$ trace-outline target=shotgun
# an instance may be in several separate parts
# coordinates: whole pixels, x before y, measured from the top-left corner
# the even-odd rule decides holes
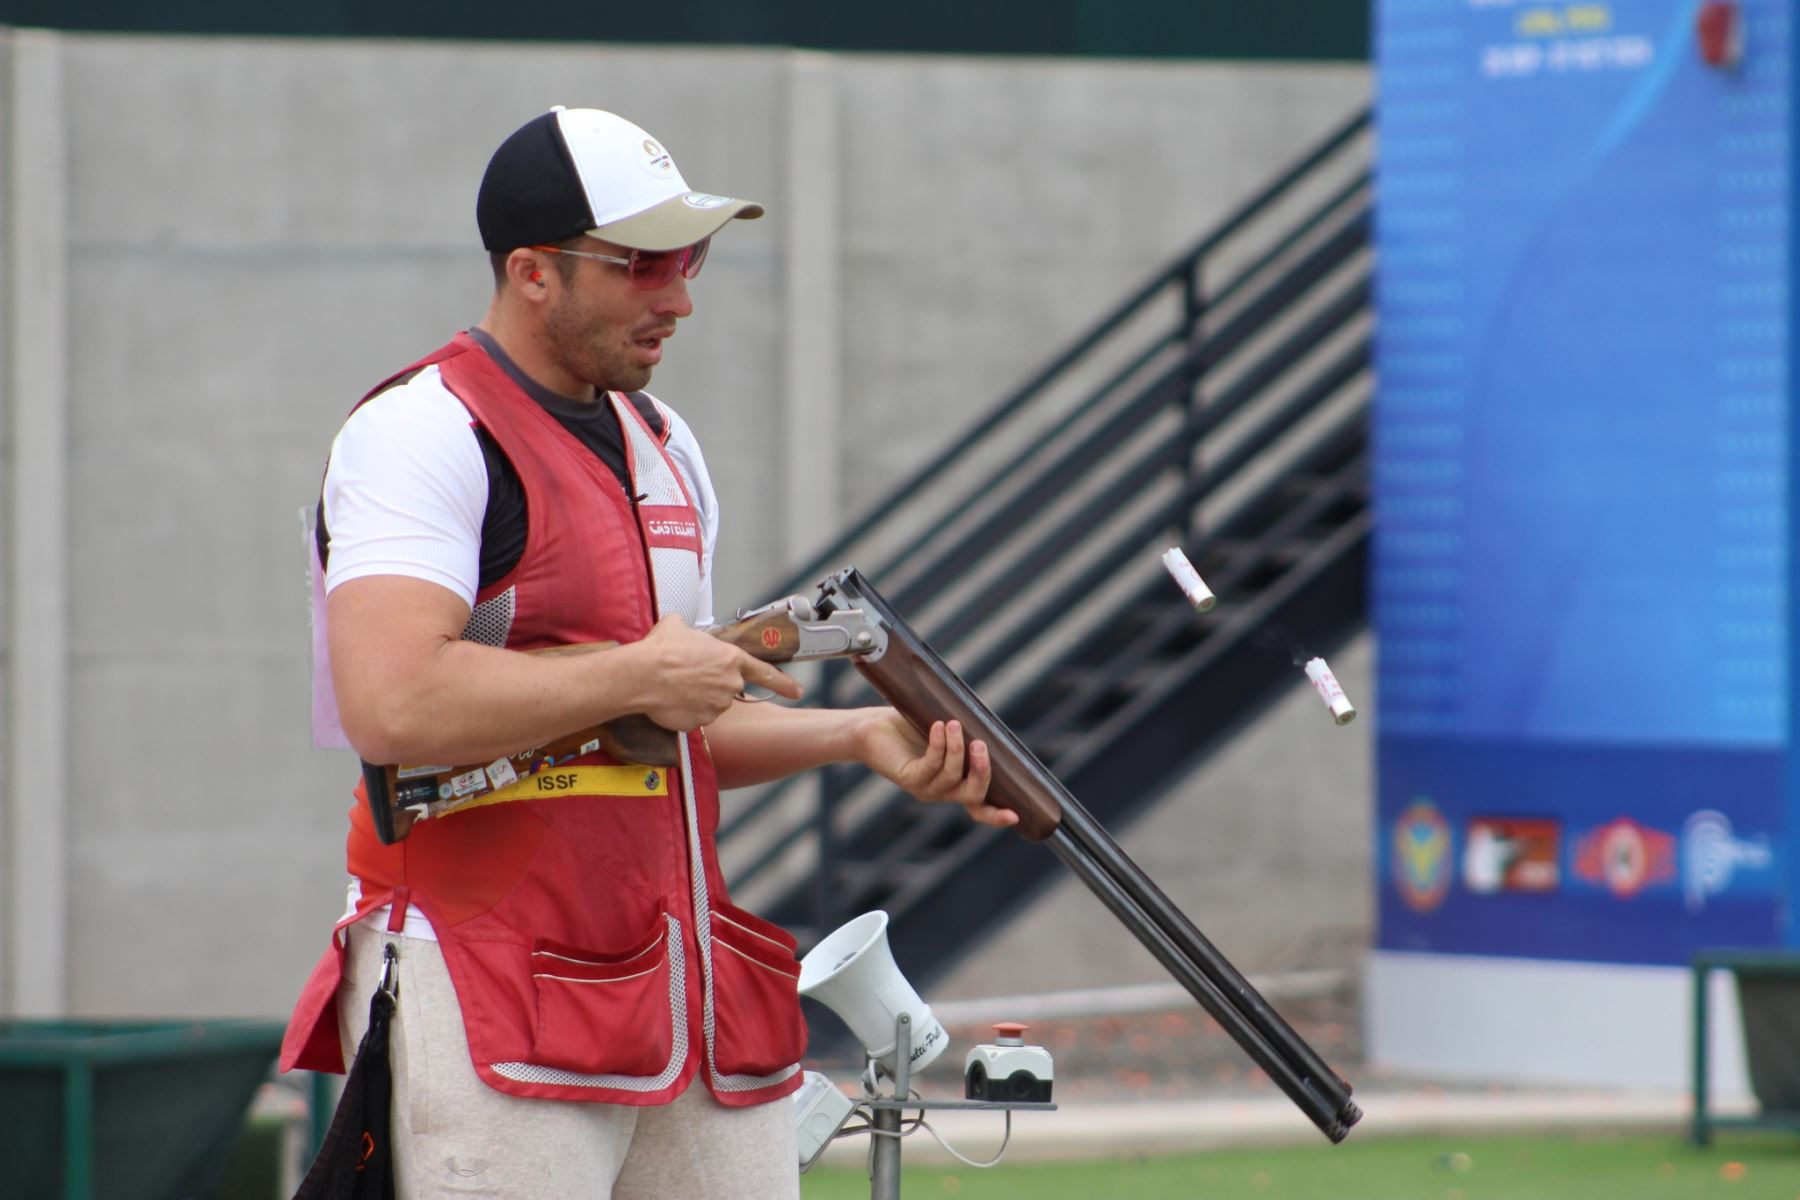
[[[852,566],[822,580],[816,613],[854,612],[885,627],[882,649],[853,659],[856,669],[922,736],[936,720],[960,720],[966,739],[986,742],[992,769],[986,803],[1018,813],[1016,831],[1029,840],[1046,844],[1162,964],[1333,1143],[1341,1142],[1362,1114],[1350,1097],[1351,1088],[1267,1003],[1252,986],[1126,854],[1083,807]]]
[[[449,765],[379,765],[361,762],[366,796],[378,838],[387,845],[406,837],[415,820],[440,817],[469,808],[532,798],[538,794],[531,777],[597,751],[632,767],[665,769],[678,763],[678,734],[653,723],[645,714],[629,714],[558,737],[490,762]],[[854,609],[838,606],[828,614],[817,614],[807,597],[793,596],[740,614],[736,620],[707,631],[772,665],[879,652],[887,640],[882,629]],[[556,655],[593,653],[614,647],[616,643],[600,642],[547,648],[533,653]]]

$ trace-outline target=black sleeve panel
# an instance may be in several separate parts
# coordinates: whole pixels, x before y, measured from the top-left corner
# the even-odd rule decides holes
[[[482,527],[479,576],[479,587],[484,588],[501,579],[517,565],[524,553],[528,531],[526,494],[515,469],[486,427],[476,424],[473,429],[482,452],[488,475],[488,499]]]

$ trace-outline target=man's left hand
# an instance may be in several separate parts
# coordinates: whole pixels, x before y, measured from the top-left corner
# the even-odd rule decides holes
[[[1015,812],[984,803],[992,773],[986,743],[976,740],[966,743],[959,721],[934,721],[925,739],[893,709],[876,710],[857,731],[856,744],[859,758],[872,770],[924,802],[960,802],[975,821],[999,828],[1015,826],[1020,818]]]

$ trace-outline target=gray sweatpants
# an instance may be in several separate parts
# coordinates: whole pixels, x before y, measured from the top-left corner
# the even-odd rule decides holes
[[[791,1098],[746,1108],[725,1108],[697,1081],[670,1105],[644,1107],[518,1098],[483,1084],[471,1063],[456,997],[437,942],[401,937],[361,924],[350,927],[346,976],[338,996],[338,1016],[347,1058],[361,1040],[380,970],[383,944],[393,939],[399,951],[400,1000],[391,1029],[395,1176],[400,1200],[446,1197],[501,1197],[522,1200],[798,1200],[799,1184],[795,1122]]]

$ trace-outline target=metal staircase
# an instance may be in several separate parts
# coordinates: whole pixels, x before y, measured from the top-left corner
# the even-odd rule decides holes
[[[1174,260],[819,555],[765,594],[807,593],[826,572],[854,562],[1101,822],[1116,830],[1300,678],[1298,655],[1328,653],[1364,625],[1368,533],[1367,416],[1372,377],[1370,116],[1359,113],[1200,242]],[[1052,855],[1016,836],[972,824],[958,806],[921,805],[857,768],[841,767],[729,798],[719,838],[725,868],[739,899],[812,941],[858,911],[887,909],[894,952],[921,986],[1057,870]],[[1198,616],[1162,572],[1159,555],[1180,544],[1220,599]],[[831,663],[808,690],[814,701],[839,707],[873,700],[847,665]]]

